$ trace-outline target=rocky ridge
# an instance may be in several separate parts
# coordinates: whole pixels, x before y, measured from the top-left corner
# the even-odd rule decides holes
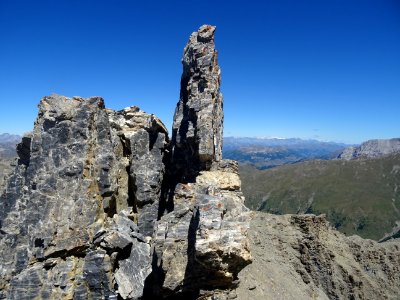
[[[392,138],[394,139],[369,140],[356,147],[349,147],[343,150],[343,152],[337,157],[340,159],[349,160],[365,158],[366,159],[372,158],[376,158],[391,154],[400,152],[400,138]]]
[[[106,109],[102,98],[69,98],[57,95],[44,97],[39,104],[39,113],[32,133],[24,138],[17,148],[18,158],[15,169],[8,180],[0,201],[0,299],[143,299],[180,298],[189,299],[217,297],[224,299],[237,284],[237,275],[242,268],[251,262],[247,237],[249,222],[249,210],[244,206],[236,162],[221,159],[222,131],[222,99],[219,88],[220,74],[214,43],[215,27],[206,25],[192,34],[184,53],[181,97],[175,114],[173,138],[170,143],[166,128],[156,116],[144,112],[135,106],[119,111]],[[183,97],[189,88],[193,90]]]

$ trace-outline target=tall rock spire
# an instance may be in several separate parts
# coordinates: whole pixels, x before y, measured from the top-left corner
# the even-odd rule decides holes
[[[172,139],[173,162],[178,170],[184,176],[195,175],[198,171],[205,170],[209,170],[213,162],[219,162],[222,158],[223,107],[223,98],[220,92],[220,69],[217,59],[218,55],[215,49],[214,38],[215,26],[203,25],[197,32],[193,32],[185,48],[182,60],[183,70],[181,81],[180,99],[177,105],[174,117]]]

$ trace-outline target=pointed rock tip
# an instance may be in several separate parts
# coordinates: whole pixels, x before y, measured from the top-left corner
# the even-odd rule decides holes
[[[198,37],[201,37],[199,38],[209,41],[207,40],[212,40],[214,37],[214,33],[216,29],[216,26],[209,25],[205,24],[200,27],[198,31]]]

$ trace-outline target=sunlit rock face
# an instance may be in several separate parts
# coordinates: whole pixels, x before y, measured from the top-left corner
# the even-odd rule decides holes
[[[181,96],[174,119],[173,137],[170,143],[165,125],[155,116],[144,112],[134,106],[118,111],[106,109],[102,97],[70,98],[58,95],[44,97],[39,104],[39,112],[32,133],[24,137],[17,148],[18,157],[15,169],[8,179],[0,200],[0,299],[148,299],[184,297],[199,298],[231,295],[240,270],[252,261],[248,249],[247,230],[249,226],[248,209],[244,206],[236,162],[221,160],[223,118],[222,97],[219,90],[220,74],[214,43],[215,27],[206,25],[192,35],[184,51]]]

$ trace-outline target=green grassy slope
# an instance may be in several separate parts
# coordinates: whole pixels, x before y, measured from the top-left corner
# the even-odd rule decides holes
[[[240,171],[243,191],[246,197],[246,205],[252,209],[280,214],[289,213],[311,213],[318,214],[325,213],[332,225],[345,234],[357,234],[365,238],[380,239],[386,232],[390,232],[400,218],[400,155],[398,154],[378,159],[346,161],[338,160],[323,161],[319,160],[283,166],[268,170],[260,170],[248,165],[241,166]]]

